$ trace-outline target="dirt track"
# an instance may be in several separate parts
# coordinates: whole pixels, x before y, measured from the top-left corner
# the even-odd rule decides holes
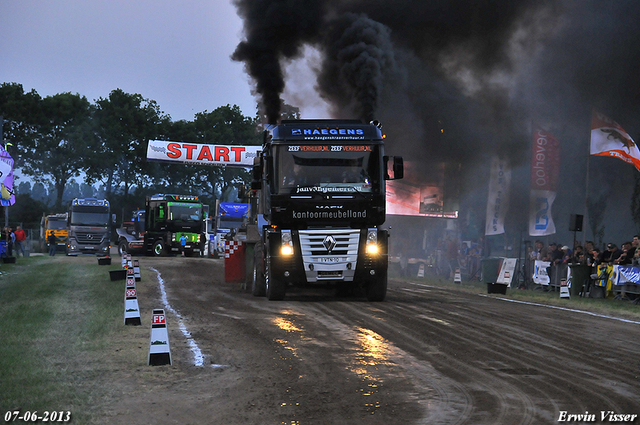
[[[161,305],[155,269],[163,278],[168,301],[181,317],[168,316],[174,366],[152,367],[141,365],[135,372],[123,371],[115,381],[124,388],[112,398],[105,423],[118,424],[221,424],[534,424],[557,423],[560,414],[595,414],[599,424],[601,412],[640,414],[640,323],[620,321],[588,314],[500,300],[498,296],[483,296],[413,283],[390,282],[386,302],[369,304],[363,297],[337,298],[332,293],[320,291],[289,292],[283,302],[271,302],[242,291],[238,284],[224,283],[223,260],[139,257],[149,279],[138,284],[142,312]],[[181,319],[204,356],[204,366],[194,366],[194,355],[177,324]],[[148,333],[148,318],[143,316],[143,328]]]

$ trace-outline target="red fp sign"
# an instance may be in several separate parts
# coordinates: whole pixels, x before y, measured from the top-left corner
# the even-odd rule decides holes
[[[155,325],[162,324],[166,324],[166,319],[164,314],[153,314],[152,320],[152,324]]]

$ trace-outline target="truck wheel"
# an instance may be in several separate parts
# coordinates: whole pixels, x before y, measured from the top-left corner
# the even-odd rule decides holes
[[[158,257],[159,256],[163,256],[165,253],[164,243],[162,240],[158,240],[154,242],[152,250],[154,256]]]
[[[386,295],[387,287],[387,270],[383,270],[385,271],[379,273],[376,278],[368,282],[366,289],[366,296],[369,301],[376,302],[384,301]]]
[[[272,300],[280,300],[284,299],[286,290],[286,283],[281,281],[277,279],[272,276],[272,271],[270,266],[271,258],[267,251],[266,261],[265,280],[265,287],[266,295],[267,299]]]
[[[122,240],[120,242],[118,246],[118,251],[121,256],[127,252],[127,247],[128,245],[126,241]]]
[[[256,243],[254,249],[254,264],[253,268],[252,291],[253,296],[265,296],[266,292],[265,286],[264,263],[263,247],[262,243]]]

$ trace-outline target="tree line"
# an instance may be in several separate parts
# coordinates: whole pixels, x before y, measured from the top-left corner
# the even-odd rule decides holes
[[[11,209],[24,202],[40,202],[47,213],[67,211],[63,199],[66,189],[80,177],[85,186],[97,187],[111,203],[114,212],[128,215],[130,210],[143,205],[145,196],[155,193],[199,194],[207,203],[211,203],[230,191],[235,184],[248,181],[249,173],[242,169],[147,162],[146,151],[149,140],[173,140],[207,144],[244,145],[260,145],[259,116],[253,118],[244,116],[238,106],[221,106],[214,110],[197,113],[192,121],[183,120],[175,121],[161,111],[157,103],[138,94],[127,93],[120,89],[112,90],[107,97],[90,102],[84,96],[68,92],[42,97],[34,90],[26,92],[20,83],[3,83],[0,87],[0,114],[4,119],[4,142],[15,161],[14,166],[36,183],[48,186],[56,193],[52,203],[31,198],[31,194],[20,193],[20,182],[14,182],[17,194],[16,204]],[[19,211],[11,211],[12,217]],[[10,221],[21,221],[18,217]]]

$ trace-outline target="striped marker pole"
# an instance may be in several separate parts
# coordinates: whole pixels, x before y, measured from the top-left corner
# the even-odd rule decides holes
[[[461,284],[461,271],[459,267],[455,269],[454,278],[454,284]]]
[[[130,287],[130,281],[131,280],[127,279],[127,285],[125,288],[125,295],[124,304],[125,308],[124,313],[124,324],[137,326],[141,325],[141,321],[139,307],[137,297],[137,291],[135,286],[135,282]]]
[[[570,298],[570,293],[566,279],[561,279],[560,290],[560,298]]]
[[[167,326],[166,317],[164,309],[154,309],[152,313],[150,344],[148,364],[153,366],[160,365],[172,364]]]
[[[141,279],[139,263],[139,261],[138,259],[134,259],[133,261],[133,265],[134,275],[136,281],[140,281]]]

